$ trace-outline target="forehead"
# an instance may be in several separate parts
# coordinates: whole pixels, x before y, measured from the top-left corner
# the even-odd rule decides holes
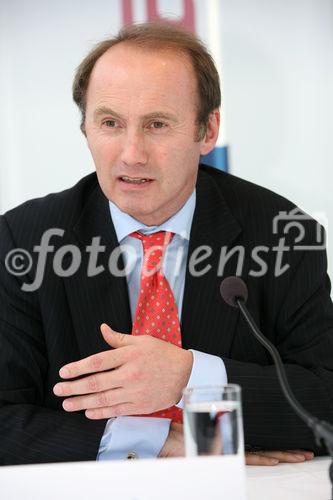
[[[137,47],[127,43],[120,43],[106,51],[96,62],[90,77],[87,93],[87,106],[93,102],[104,98],[121,102],[130,99],[131,103],[137,104],[142,101],[157,101],[179,107],[180,101],[187,106],[196,105],[197,97],[197,89],[196,79],[192,64],[188,55],[173,50],[159,49],[152,49]]]

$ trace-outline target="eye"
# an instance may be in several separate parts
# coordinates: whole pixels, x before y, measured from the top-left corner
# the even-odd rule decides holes
[[[152,122],[149,126],[149,128],[155,129],[157,130],[162,129],[168,126],[163,122],[159,121],[156,121]]]
[[[117,124],[116,120],[110,119],[103,121],[103,125],[105,125],[110,128],[114,128],[118,125]]]

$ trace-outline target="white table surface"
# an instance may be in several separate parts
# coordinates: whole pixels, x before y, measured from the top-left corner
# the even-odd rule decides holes
[[[246,500],[246,489],[245,468],[242,456],[216,457],[212,457],[136,460],[92,462],[82,462],[58,464],[5,467],[0,468],[0,500],[150,500],[226,500]]]
[[[183,500],[259,500],[331,500],[328,473],[329,458],[318,458],[312,461],[300,464],[282,464],[272,467],[246,467],[246,480],[247,498],[245,494],[245,477],[243,464],[225,457],[209,457],[196,459],[139,460],[110,462],[85,462],[23,466],[0,467],[0,500],[97,500],[106,498],[110,500]]]
[[[297,464],[281,464],[271,467],[247,466],[246,470],[248,499],[251,500],[331,500],[331,491],[328,470],[331,462],[329,458],[325,457],[320,457],[308,462]]]

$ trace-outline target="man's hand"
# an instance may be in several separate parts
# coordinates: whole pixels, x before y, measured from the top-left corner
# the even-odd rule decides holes
[[[102,323],[101,331],[106,342],[115,349],[102,352],[63,366],[58,374],[64,379],[74,379],[80,376],[85,376],[81,379],[55,384],[53,391],[58,397],[71,396],[63,401],[64,410],[71,412],[81,410],[86,410],[85,415],[91,419],[105,419],[122,415],[147,414],[169,407],[177,403],[181,398],[182,390],[187,384],[191,373],[193,362],[193,356],[191,352],[172,344],[148,335],[133,336],[116,332],[106,325]]]
[[[297,450],[289,450],[287,451],[260,451],[256,452],[246,453],[246,465],[258,465],[269,466],[276,465],[279,463],[298,463],[313,459],[314,455],[311,451]]]
[[[179,457],[183,457],[185,454],[184,448],[183,425],[181,424],[172,422],[170,426],[169,434],[167,439],[164,445],[159,454],[158,458]]]
[[[260,451],[245,454],[245,459],[246,465],[269,466],[277,465],[279,463],[298,463],[313,459],[315,455],[311,452],[302,450],[289,450],[287,451]],[[185,456],[183,430],[183,424],[171,423],[168,437],[164,445],[159,454],[159,458],[178,457]]]

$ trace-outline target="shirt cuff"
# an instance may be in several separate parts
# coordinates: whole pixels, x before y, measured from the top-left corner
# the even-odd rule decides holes
[[[193,387],[221,385],[227,384],[227,375],[225,365],[221,358],[217,356],[190,349],[193,355],[193,363],[190,377],[188,382],[187,387]],[[175,405],[179,408],[183,409],[184,403],[183,398]]]
[[[158,456],[168,436],[170,424],[171,420],[166,418],[121,416],[108,421],[101,441],[97,457],[97,461],[133,458],[154,458]]]

